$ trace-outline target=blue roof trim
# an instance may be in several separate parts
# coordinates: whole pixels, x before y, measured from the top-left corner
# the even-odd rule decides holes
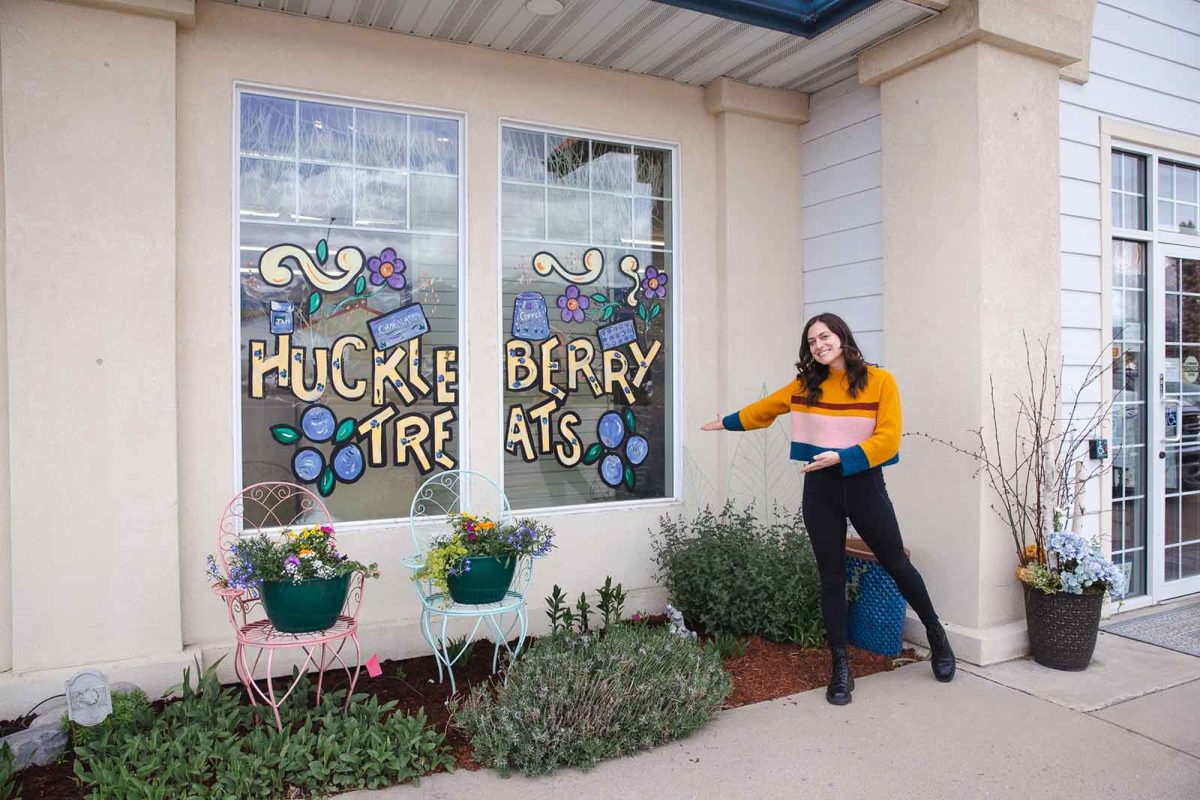
[[[882,1],[878,0],[656,0],[658,2],[749,24],[754,26],[776,30],[807,38],[813,38],[850,17]]]

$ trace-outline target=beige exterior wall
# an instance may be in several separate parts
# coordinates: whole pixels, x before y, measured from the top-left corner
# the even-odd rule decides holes
[[[10,520],[11,516],[9,437],[7,325],[0,324],[0,673],[12,667],[12,650],[11,579]],[[7,283],[6,259],[4,169],[3,61],[4,43],[0,36],[0,307],[8,318],[5,287]]]
[[[953,439],[971,449],[970,430],[991,425],[991,380],[1002,419],[1013,412],[1012,395],[1024,385],[1023,330],[1034,340],[1049,336],[1053,363],[1057,363],[1059,320],[1057,133],[1058,65],[978,41],[882,82],[885,330],[890,363],[904,390],[907,430]],[[950,623],[961,656],[978,664],[1013,657],[1024,647],[1020,587],[1014,577],[1015,552],[1008,529],[991,510],[992,493],[983,480],[972,477],[972,463],[912,435],[905,440],[903,461],[890,478],[907,539],[943,619]]]
[[[717,368],[726,342],[739,338],[737,402],[751,400],[762,381],[787,380],[795,333],[776,334],[787,324],[798,330],[799,272],[794,261],[766,258],[784,247],[795,251],[799,188],[795,123],[726,113],[725,139],[720,138],[718,120],[706,110],[704,90],[655,79],[212,3],[201,3],[194,29],[179,32],[179,274],[180,521],[184,642],[203,647],[207,660],[228,648],[232,638],[222,608],[209,593],[201,569],[203,557],[213,548],[217,514],[234,488],[232,334],[229,254],[232,246],[233,87],[236,81],[466,113],[467,274],[472,312],[467,324],[465,408],[472,416],[469,444],[473,468],[495,476],[501,473],[502,431],[486,422],[496,418],[502,399],[497,324],[499,124],[507,119],[679,143],[681,241],[676,270],[681,316],[680,428],[688,460],[718,482],[726,438],[696,430],[722,408],[732,364]],[[569,592],[592,591],[610,574],[631,593],[628,609],[661,607],[663,595],[654,582],[650,532],[661,514],[682,511],[685,504],[671,501],[544,515],[559,533],[558,550],[537,565],[530,594],[532,631],[544,628],[541,600],[556,582]],[[420,609],[399,562],[411,549],[406,525],[345,533],[344,548],[362,560],[379,560],[386,578],[368,585],[363,635],[365,652],[407,656],[425,651],[416,626]],[[734,324],[724,309],[741,301],[767,305],[778,318],[763,317],[757,336]],[[717,244],[720,219],[746,224],[731,248]],[[758,347],[756,336],[771,340],[771,348]],[[738,275],[727,287],[726,273]],[[723,195],[733,210],[721,208]]]
[[[21,466],[11,471],[12,667],[18,673],[111,660],[178,656],[181,642],[176,465],[175,316],[175,22],[39,0],[12,0],[0,8],[3,114],[9,463]]]

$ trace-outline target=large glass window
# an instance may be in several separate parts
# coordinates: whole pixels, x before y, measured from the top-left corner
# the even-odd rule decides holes
[[[673,495],[673,325],[677,295],[674,232],[674,158],[670,149],[505,125],[502,132],[502,254],[505,424],[505,489],[514,507],[527,508],[669,496]]]
[[[1200,207],[1200,169],[1191,166],[1158,160],[1158,229],[1168,231],[1196,234],[1198,214]]]
[[[239,92],[237,274],[240,291],[240,349],[241,469],[243,486],[272,479],[305,483],[324,497],[337,521],[358,521],[404,517],[423,474],[458,465],[459,280],[461,211],[460,122],[455,118],[245,91]]]

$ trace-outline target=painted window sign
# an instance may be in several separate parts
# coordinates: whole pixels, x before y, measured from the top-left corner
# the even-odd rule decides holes
[[[504,303],[505,488],[515,507],[526,508],[669,496],[673,487],[671,328],[674,313],[673,162],[671,150],[506,126],[502,135],[502,260]]]
[[[248,92],[239,93],[239,222],[241,467],[243,486],[266,480],[291,480],[314,487],[341,522],[404,517],[423,474],[458,466],[459,372],[460,152],[458,119]]]

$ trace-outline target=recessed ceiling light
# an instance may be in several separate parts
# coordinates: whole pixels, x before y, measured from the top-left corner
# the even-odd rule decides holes
[[[558,0],[527,0],[525,6],[526,10],[536,15],[549,16],[555,15],[559,13],[563,10],[563,3]]]

